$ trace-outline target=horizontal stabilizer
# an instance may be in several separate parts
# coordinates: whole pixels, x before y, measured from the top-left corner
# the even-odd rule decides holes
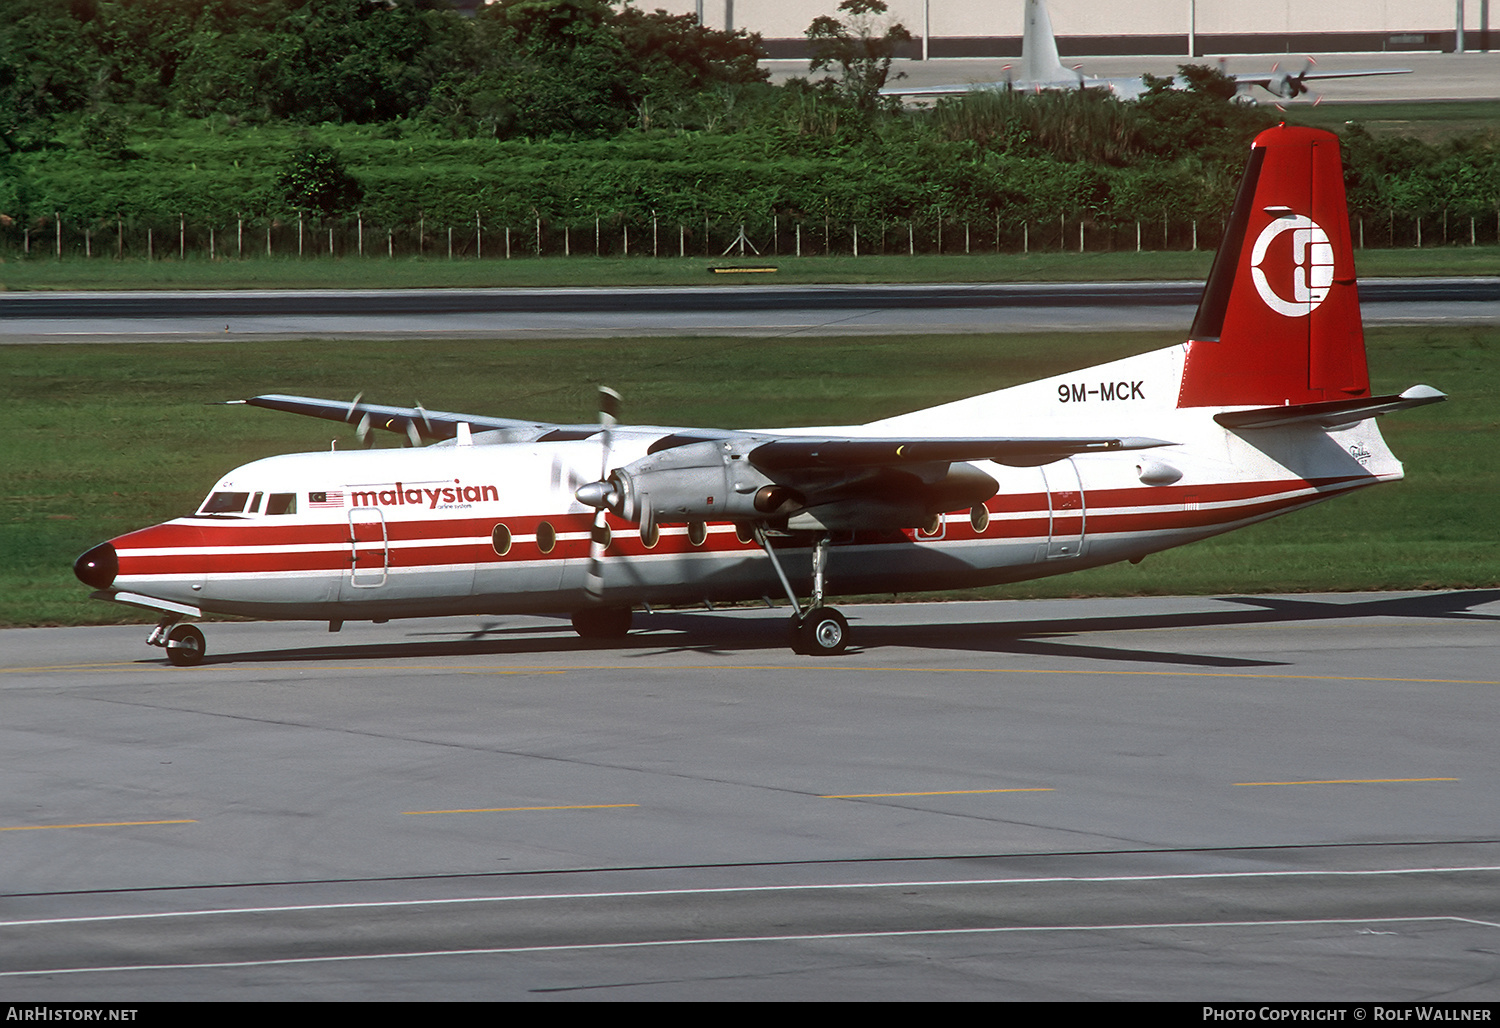
[[[1327,429],[1342,427],[1384,414],[1438,402],[1447,399],[1446,394],[1425,385],[1416,385],[1399,394],[1336,401],[1318,402],[1215,414],[1215,421],[1226,428],[1239,429],[1269,428],[1295,424],[1315,424]]]

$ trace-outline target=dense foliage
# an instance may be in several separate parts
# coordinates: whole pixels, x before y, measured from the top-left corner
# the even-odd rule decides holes
[[[693,19],[595,0],[499,0],[465,19],[440,0],[6,0],[0,15],[0,225],[44,227],[55,211],[72,225],[193,222],[223,226],[237,219],[361,216],[382,226],[628,220],[865,223],[972,221],[999,225],[1072,218],[1103,226],[1198,218],[1214,224],[1227,211],[1250,137],[1282,116],[1231,102],[1234,86],[1211,68],[1184,69],[1185,90],[1161,82],[1132,104],[1098,93],[974,93],[911,112],[881,101],[877,92],[905,28],[879,20],[881,0],[844,0],[841,19],[817,18],[807,31],[814,66],[838,75],[771,86],[758,66],[759,38],[704,28]],[[1356,213],[1494,218],[1500,195],[1500,152],[1492,138],[1472,138],[1439,148],[1408,139],[1378,139],[1352,125],[1344,134],[1351,204]]]

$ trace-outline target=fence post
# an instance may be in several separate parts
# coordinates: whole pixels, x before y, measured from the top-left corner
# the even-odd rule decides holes
[[[1029,254],[1029,221],[1025,221],[1023,224],[1023,254]]]
[[[243,218],[238,216],[237,223],[237,233],[238,257],[243,259]]]
[[[1079,253],[1083,254],[1085,250],[1084,243],[1084,220],[1080,219],[1079,244]]]
[[[1142,252],[1142,230],[1141,221],[1137,218],[1136,247],[1136,252],[1138,253]]]
[[[179,258],[185,260],[185,213],[180,214]]]
[[[358,231],[357,236],[358,256],[363,258],[363,232],[362,211],[357,217],[357,225]]]
[[[123,223],[121,214],[117,211],[117,259],[123,259]],[[1472,218],[1471,220],[1471,237],[1472,235]]]
[[[796,250],[796,256],[800,258],[802,254],[801,241],[801,225],[798,223],[795,230]]]
[[[679,257],[685,257],[685,226],[679,222]]]
[[[1193,219],[1192,224],[1192,249],[1195,253],[1198,248],[1198,223],[1197,219]]]
[[[658,217],[653,211],[652,225],[653,247],[653,257],[659,257]]]
[[[858,230],[857,223],[853,223],[852,227],[853,249],[853,256],[857,258],[859,255],[859,249]]]
[[[565,258],[571,256],[570,237],[570,226],[565,224]]]
[[[914,256],[914,229],[913,222],[909,220],[908,225],[909,256]]]
[[[303,212],[298,211],[298,254],[299,258],[304,256],[304,219]]]
[[[56,242],[56,257],[60,260],[62,256],[62,225],[60,212],[54,212],[55,218]]]

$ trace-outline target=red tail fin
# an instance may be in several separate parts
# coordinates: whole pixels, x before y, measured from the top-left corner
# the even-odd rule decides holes
[[[1281,126],[1256,137],[1224,239],[1217,254],[1192,328],[1178,406],[1200,406],[1301,404],[1369,395],[1369,383],[1337,136],[1325,131]]]

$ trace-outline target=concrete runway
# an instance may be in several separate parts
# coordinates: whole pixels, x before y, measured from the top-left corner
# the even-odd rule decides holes
[[[1200,282],[1099,283],[560,289],[89,293],[37,293],[0,296],[0,343],[215,341],[240,338],[604,338],[635,335],[718,335],[759,336],[1127,330],[1188,330],[1203,288]],[[1361,282],[1364,324],[1500,324],[1500,277],[1368,279]]]
[[[620,647],[583,644],[561,619],[517,617],[350,625],[338,636],[308,624],[210,624],[208,664],[169,668],[137,627],[3,631],[0,644],[0,993],[13,1000],[290,999],[1059,999],[1474,1001],[1500,1000],[1500,752],[1492,739],[1500,693],[1500,590],[1478,592],[849,606],[855,646],[843,659],[800,658],[783,649],[784,610],[638,614],[639,631]]]

